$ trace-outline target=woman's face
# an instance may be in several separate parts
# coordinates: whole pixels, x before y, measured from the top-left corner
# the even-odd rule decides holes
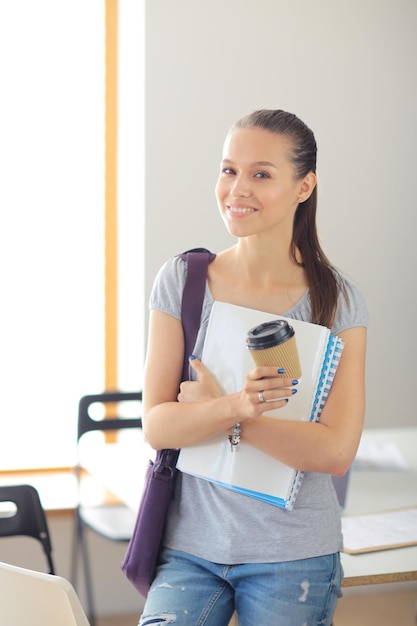
[[[294,215],[300,201],[307,199],[305,179],[296,180],[293,166],[289,157],[292,141],[285,136],[270,132],[260,128],[234,129],[225,140],[220,173],[216,186],[216,197],[222,217],[230,233],[238,238],[267,231],[287,229],[291,237]],[[315,179],[314,174],[309,174]]]

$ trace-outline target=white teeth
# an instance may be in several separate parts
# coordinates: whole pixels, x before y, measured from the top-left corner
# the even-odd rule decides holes
[[[230,205],[229,210],[235,213],[245,213],[254,212],[255,209],[248,207],[231,207]]]

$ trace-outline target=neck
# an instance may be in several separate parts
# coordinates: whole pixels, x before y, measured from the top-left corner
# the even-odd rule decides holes
[[[234,249],[234,258],[241,274],[250,280],[254,280],[259,284],[260,280],[265,285],[272,284],[287,283],[290,277],[295,277],[300,273],[304,273],[301,267],[295,263],[291,256],[290,246],[289,242],[284,245],[279,243],[275,240],[270,246],[264,241],[258,243],[247,239],[240,239]]]

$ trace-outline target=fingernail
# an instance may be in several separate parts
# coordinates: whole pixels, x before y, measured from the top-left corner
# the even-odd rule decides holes
[[[292,384],[295,385],[296,385],[300,382],[297,380],[292,380]]]
[[[278,372],[276,373],[283,374],[285,373],[285,369],[283,368],[279,368],[277,371]]]
[[[189,360],[191,361],[196,359],[195,354],[194,356],[193,354],[189,356]]]
[[[297,393],[298,390],[296,389],[292,389],[291,391],[293,395]]]

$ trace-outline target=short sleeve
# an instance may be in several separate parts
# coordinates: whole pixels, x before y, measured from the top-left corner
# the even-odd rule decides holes
[[[155,279],[151,293],[149,303],[149,309],[158,310],[168,314],[178,319],[181,319],[181,304],[186,275],[186,263],[181,257],[174,257],[165,263],[159,271]]]
[[[365,300],[360,290],[348,279],[344,277],[343,282],[346,291],[346,295],[342,293],[339,294],[339,299],[335,318],[332,331],[335,335],[345,330],[355,327],[367,327],[369,322],[368,312]]]

